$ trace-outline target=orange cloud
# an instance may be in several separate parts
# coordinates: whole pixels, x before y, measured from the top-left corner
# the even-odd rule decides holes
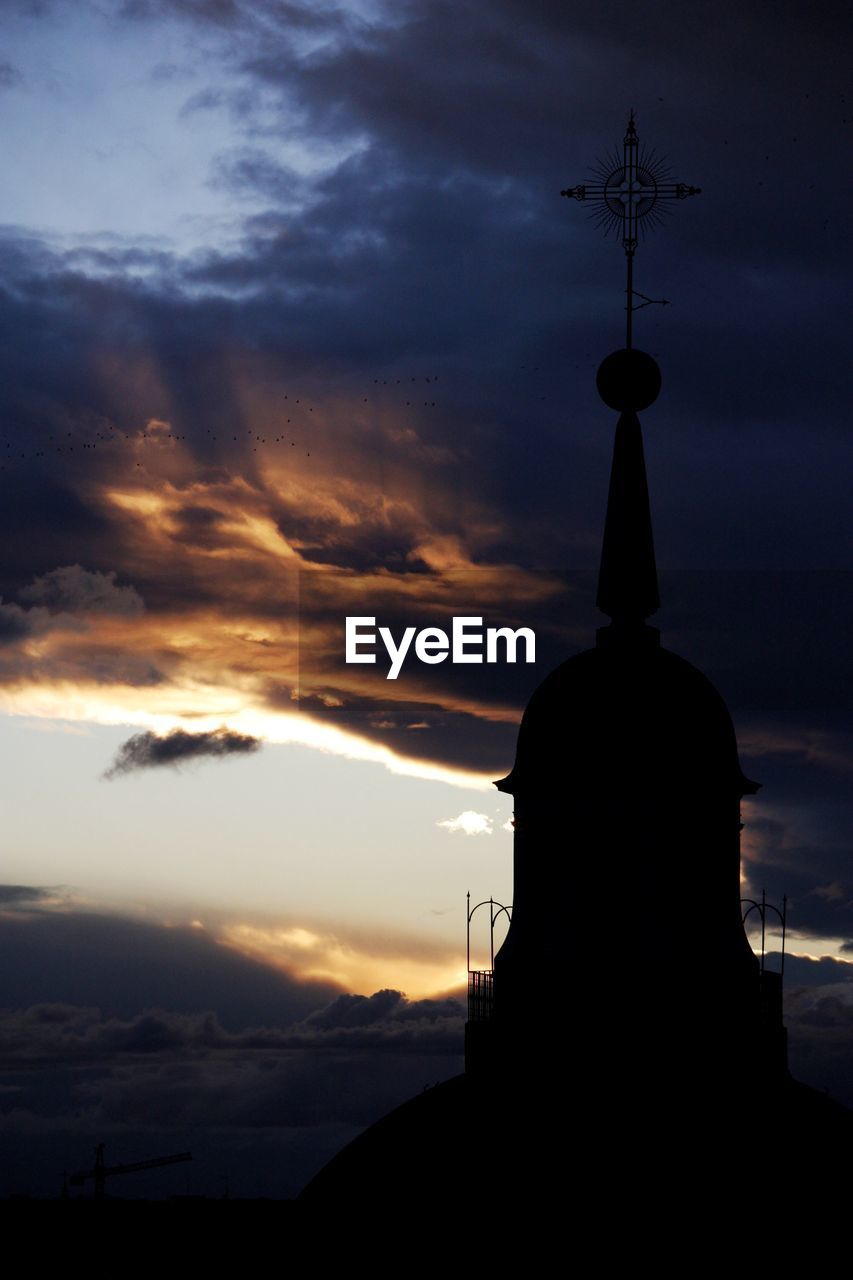
[[[468,981],[464,953],[413,945],[414,939],[401,939],[377,948],[376,943],[331,931],[328,927],[280,926],[252,923],[232,923],[223,925],[218,935],[223,944],[247,956],[307,980],[325,980],[337,982],[346,990],[357,992],[373,991],[391,986],[401,989],[411,998],[434,996],[458,989]]]
[[[235,428],[230,441],[220,428],[206,453],[175,428],[167,413],[176,407],[153,363],[131,370],[113,359],[101,366],[104,379],[128,378],[142,402],[159,406],[120,447],[117,431],[79,484],[109,528],[110,580],[117,598],[139,606],[105,611],[91,594],[59,609],[34,587],[3,606],[13,639],[0,653],[0,706],[11,714],[133,726],[163,733],[178,727],[227,728],[277,741],[298,741],[398,768],[482,786],[484,777],[458,765],[442,768],[442,748],[429,745],[436,720],[501,724],[517,722],[520,708],[484,691],[456,687],[438,669],[411,664],[398,681],[387,682],[374,670],[343,664],[343,618],[364,608],[430,621],[472,611],[520,625],[515,613],[551,601],[562,588],[555,578],[484,559],[503,526],[477,493],[453,471],[465,449],[432,444],[393,406],[366,405],[336,392],[307,404],[284,399],[246,355],[229,357]],[[376,714],[350,717],[350,708],[373,702]],[[95,570],[76,566],[94,581]]]

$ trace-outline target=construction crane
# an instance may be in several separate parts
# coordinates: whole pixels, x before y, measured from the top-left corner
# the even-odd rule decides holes
[[[106,1166],[104,1157],[105,1143],[99,1143],[95,1150],[95,1163],[93,1169],[77,1171],[67,1176],[71,1186],[81,1186],[89,1179],[94,1180],[94,1194],[96,1199],[104,1198],[106,1177],[135,1172],[184,1162],[192,1160],[191,1153],[185,1152],[136,1162]]]

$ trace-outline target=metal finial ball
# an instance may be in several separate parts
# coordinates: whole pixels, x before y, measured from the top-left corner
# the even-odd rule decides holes
[[[603,360],[596,375],[596,385],[601,398],[608,407],[618,411],[632,410],[637,411],[645,409],[657,399],[661,385],[661,374],[656,361],[648,354],[639,350],[625,348],[612,353]]]

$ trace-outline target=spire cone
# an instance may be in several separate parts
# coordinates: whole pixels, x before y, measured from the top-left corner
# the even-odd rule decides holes
[[[596,604],[618,626],[643,625],[646,619],[657,611],[660,604],[642,434],[637,409],[647,407],[657,396],[660,386],[660,371],[652,357],[636,349],[624,349],[608,355],[598,371],[597,384],[601,397],[608,406],[621,411],[615,438]]]

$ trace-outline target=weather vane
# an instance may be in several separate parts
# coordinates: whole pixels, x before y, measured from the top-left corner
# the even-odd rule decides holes
[[[594,169],[597,180],[560,191],[562,196],[590,201],[596,206],[593,215],[597,224],[621,234],[627,269],[626,300],[626,349],[632,349],[633,313],[652,303],[666,303],[666,299],[650,299],[633,288],[633,262],[639,234],[659,222],[668,211],[665,202],[679,200],[700,193],[701,189],[681,182],[668,181],[669,169],[664,160],[645,148],[641,152],[633,109],[630,114],[621,157],[616,150]]]

